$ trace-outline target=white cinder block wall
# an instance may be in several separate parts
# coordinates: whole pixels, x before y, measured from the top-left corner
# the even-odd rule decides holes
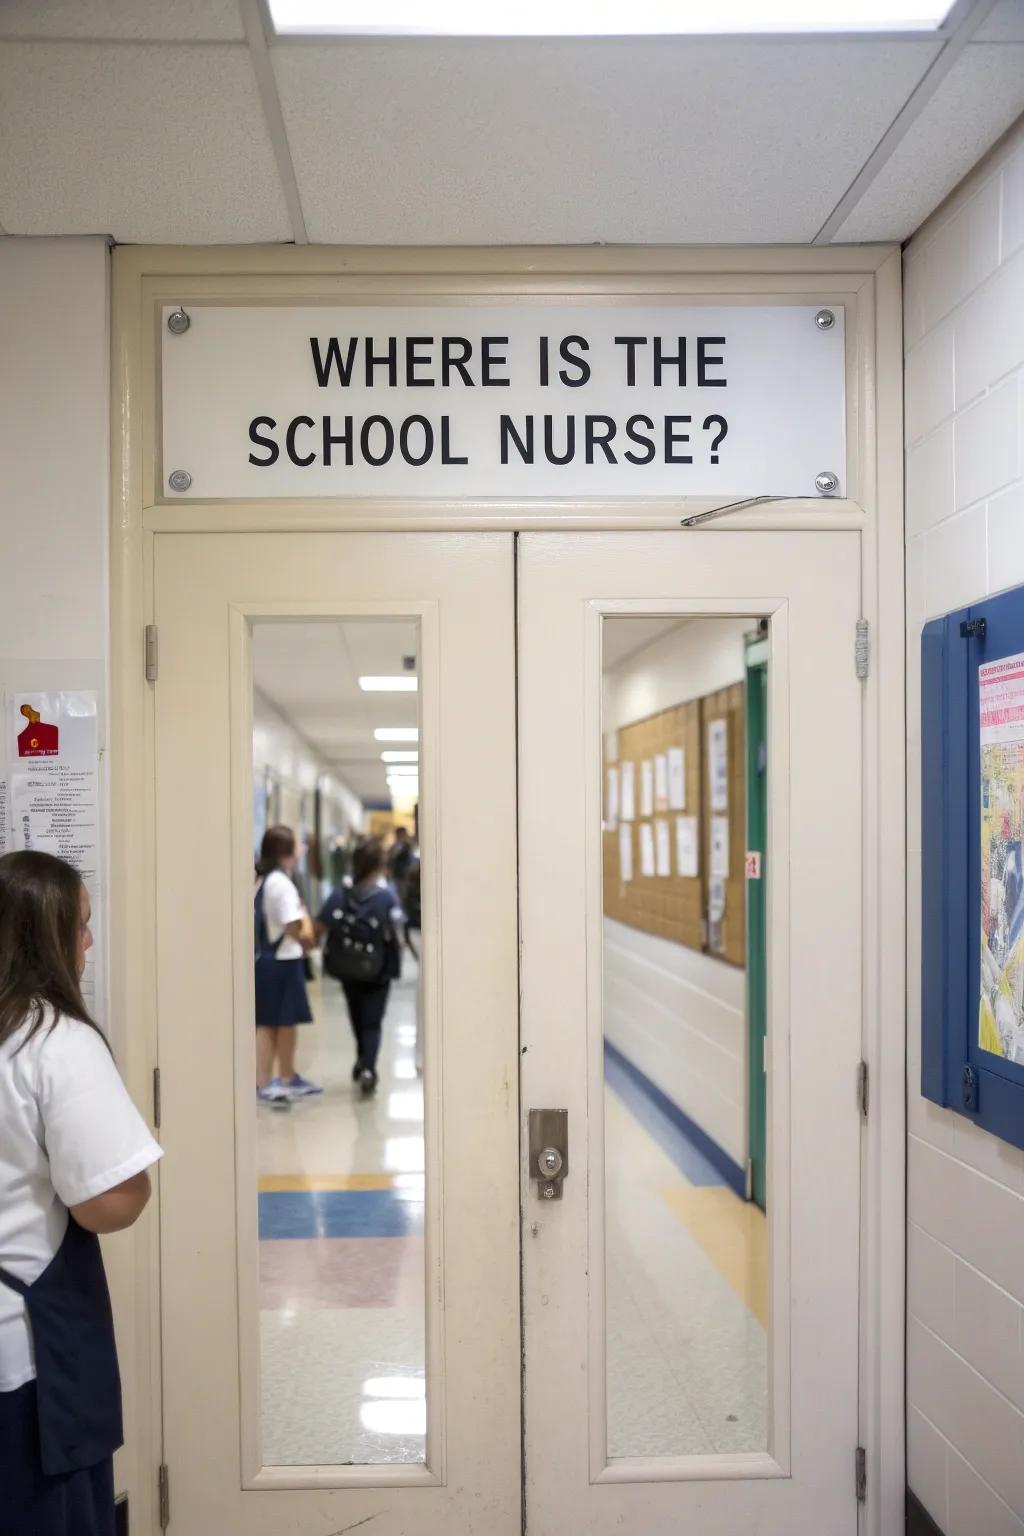
[[[743,1169],[748,1156],[745,972],[723,961],[606,918],[604,961],[605,1032],[607,1039]],[[695,620],[680,626],[632,655],[606,674],[604,688],[604,730],[615,730],[670,707],[717,691],[744,679],[744,633],[754,627],[753,621],[733,618]]]
[[[920,734],[919,641],[923,621],[1024,580],[1024,124],[1019,126],[909,243],[905,258],[908,652],[909,911],[908,1482],[946,1536],[1024,1536],[1024,1155],[920,1096]]]

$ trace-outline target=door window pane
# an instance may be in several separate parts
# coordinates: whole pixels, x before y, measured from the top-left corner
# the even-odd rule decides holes
[[[254,924],[256,1021],[256,1118],[262,1449],[267,1466],[424,1462],[426,1425],[424,1211],[425,1178],[419,961],[421,953],[418,838],[419,796],[419,633],[414,620],[341,619],[253,624],[253,851],[259,879]]]
[[[611,617],[603,620],[603,1019],[605,1059],[606,1285],[608,1454],[612,1459],[766,1451],[769,1366],[765,1038],[765,881],[767,874],[767,625],[754,618]]]

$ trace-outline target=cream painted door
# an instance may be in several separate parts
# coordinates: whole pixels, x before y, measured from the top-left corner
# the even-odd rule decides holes
[[[154,616],[159,628],[160,674],[154,688],[157,870],[157,992],[162,1099],[161,1227],[164,1430],[172,1536],[327,1536],[369,1525],[381,1536],[514,1536],[521,1528],[518,1213],[513,538],[503,534],[324,534],[158,535],[155,540]],[[340,1373],[356,1370],[364,1420],[388,1428],[422,1411],[423,1382],[402,1375],[370,1295],[362,1311],[334,1317],[321,1349],[289,1352],[288,1329],[314,1281],[319,1307],[351,1285],[354,1260],[326,1258],[314,1235],[309,1270],[289,1282],[279,1242],[261,1270],[257,1224],[258,1112],[269,1136],[290,1136],[254,1098],[252,928],[252,626],[336,621],[418,624],[425,1007],[425,1259],[425,1457],[326,1465],[300,1453],[275,1466],[265,1453],[279,1408],[261,1392],[261,1284],[295,1289],[299,1302],[273,1300],[286,1371],[277,1388],[302,1396],[310,1429],[326,1433]],[[416,1171],[368,1192],[400,1204]],[[317,1221],[351,1191],[329,1187],[314,1197]],[[327,1099],[315,1106],[323,1139],[337,1131]],[[350,1063],[343,1013],[336,1041]],[[404,1137],[396,1137],[394,1168],[403,1169]]]
[[[860,1120],[855,1081],[861,1052],[861,689],[854,668],[855,624],[859,614],[860,537],[853,532],[526,533],[518,541],[521,958],[526,1509],[530,1536],[854,1536],[857,1437]],[[727,818],[738,781],[715,783],[715,753],[726,749],[725,736],[690,737],[703,773],[691,780],[686,808],[650,809],[640,761],[627,771],[621,717],[602,762],[602,646],[623,653],[615,624],[646,617],[652,629],[638,632],[631,722],[706,690],[694,682],[704,663],[689,639],[710,619],[766,619],[769,645],[768,834],[768,1210],[765,1230],[750,1226],[759,1213],[728,1186],[730,1159],[701,1137],[723,1091],[719,1082],[731,998],[743,995],[723,962],[602,918],[602,889],[633,901],[639,883],[657,899],[667,821],[673,869],[685,850],[676,846],[675,818],[694,811],[693,786],[702,784],[708,812]],[[544,1199],[530,1175],[527,1112],[568,1110],[568,1171],[561,1199]],[[691,1034],[705,1085],[687,1112],[695,1152],[659,1098],[672,1059]],[[656,693],[659,617],[688,621],[684,639],[693,660]],[[711,907],[722,849],[700,848]],[[632,1063],[604,1037],[631,1023]],[[608,766],[618,766],[617,804],[603,806],[603,780]],[[724,921],[737,913],[733,883]]]

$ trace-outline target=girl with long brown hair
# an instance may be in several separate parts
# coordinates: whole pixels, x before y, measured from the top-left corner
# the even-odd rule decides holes
[[[44,852],[22,851],[0,857],[0,1536],[114,1536],[112,1453],[122,1442],[120,1388],[109,1299],[97,1234],[122,1230],[136,1221],[150,1196],[148,1168],[162,1155],[124,1088],[106,1042],[83,1001],[80,980],[91,943],[89,897],[75,869]]]

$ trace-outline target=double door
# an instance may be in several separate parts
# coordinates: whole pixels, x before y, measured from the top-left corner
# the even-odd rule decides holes
[[[162,663],[155,691],[158,1011],[165,1156],[160,1177],[164,1458],[171,1474],[171,1533],[330,1536],[366,1525],[386,1536],[642,1531],[647,1536],[809,1536],[856,1531],[860,1119],[854,1089],[861,1037],[861,702],[851,656],[860,599],[856,533],[162,534],[155,537],[154,600]],[[312,732],[319,712],[369,709],[336,691],[387,632],[414,637],[418,828],[423,932],[416,980],[394,987],[377,1099],[363,1103],[343,1070],[328,1069],[324,1094],[279,1113],[254,1100],[252,973],[253,726],[262,709]],[[743,942],[746,878],[765,882],[767,1214],[746,1197],[748,1078]],[[756,868],[744,861],[743,635],[759,631],[768,645],[768,848]],[[346,1039],[338,989],[326,978],[311,985],[322,1066]],[[344,640],[337,665],[315,659],[319,626]]]

